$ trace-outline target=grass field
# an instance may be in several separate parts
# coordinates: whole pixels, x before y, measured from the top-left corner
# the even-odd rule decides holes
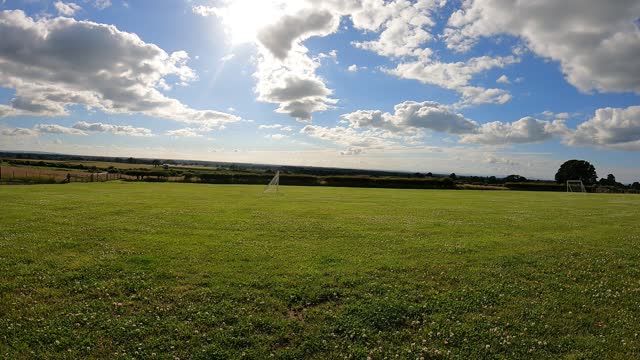
[[[111,182],[105,183],[0,187],[0,358],[164,358],[168,359],[301,358],[415,359],[426,358],[517,358],[621,359],[640,358],[640,196],[496,191],[458,191],[283,187],[281,197],[262,195],[262,187]]]

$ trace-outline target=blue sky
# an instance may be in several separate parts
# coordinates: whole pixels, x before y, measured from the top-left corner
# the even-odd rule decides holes
[[[603,2],[582,0],[521,2],[513,1],[374,0],[166,1],[76,0],[72,1],[0,1],[0,103],[0,149],[47,151],[96,155],[194,159],[489,175],[519,174],[537,178],[552,178],[562,161],[577,158],[593,162],[601,178],[612,172],[623,182],[640,181],[638,154],[640,147],[640,33],[640,1]]]

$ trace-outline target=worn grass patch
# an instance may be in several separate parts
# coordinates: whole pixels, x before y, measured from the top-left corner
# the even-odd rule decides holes
[[[0,188],[0,358],[172,358],[218,359],[241,358],[409,358],[636,358],[640,356],[640,196],[549,193],[282,187],[282,196],[262,195],[262,187],[117,182]]]

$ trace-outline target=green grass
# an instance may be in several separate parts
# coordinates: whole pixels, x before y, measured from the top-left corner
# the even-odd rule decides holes
[[[286,358],[291,359],[370,358],[567,358],[571,359],[638,358],[640,354],[640,196],[550,193],[283,187],[281,196],[263,195],[262,187],[132,183],[103,183],[0,187],[0,358],[160,358],[173,359]]]

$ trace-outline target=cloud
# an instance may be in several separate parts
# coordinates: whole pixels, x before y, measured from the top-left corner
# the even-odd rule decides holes
[[[280,140],[284,139],[289,138],[289,135],[283,134],[270,134],[265,136],[266,138],[276,140]]]
[[[10,128],[0,126],[1,136],[7,136],[30,137],[37,137],[41,134],[74,135],[86,136],[90,132],[94,132],[111,133],[117,135],[140,136],[153,136],[151,130],[144,128],[138,128],[126,125],[116,125],[97,123],[78,122],[72,127],[67,127],[57,124],[36,124],[32,129],[22,128]]]
[[[313,113],[330,109],[337,103],[336,99],[331,98],[332,92],[326,85],[324,80],[315,73],[322,59],[329,58],[336,59],[338,53],[334,50],[327,54],[321,53],[316,57],[310,57],[308,49],[301,43],[312,36],[326,36],[337,31],[341,17],[322,2],[313,7],[312,1],[267,1],[256,3],[246,0],[233,2],[224,2],[218,7],[198,5],[191,8],[194,13],[203,16],[216,16],[228,29],[233,40],[244,42],[251,41],[258,47],[257,68],[253,75],[257,79],[256,92],[258,101],[277,104],[276,112],[286,114],[302,122],[311,122]],[[251,19],[252,24],[240,27],[239,16],[246,20],[246,6],[258,7],[261,15]]]
[[[280,83],[272,87],[269,95],[270,101],[279,102],[288,102],[302,98],[317,97],[323,97],[331,94],[331,92],[320,80],[313,78],[303,78],[290,74],[283,78]]]
[[[354,73],[358,71],[358,66],[355,64],[350,65],[347,69],[350,72],[354,72]]]
[[[360,7],[351,10],[351,17],[355,28],[367,31],[381,32],[376,40],[361,42],[353,42],[354,46],[371,51],[391,59],[405,59],[393,69],[383,68],[383,71],[401,78],[410,79],[456,91],[463,96],[458,106],[467,106],[486,103],[503,104],[510,100],[511,96],[507,91],[500,89],[487,89],[483,87],[470,85],[470,80],[476,75],[496,67],[501,68],[519,61],[519,58],[513,56],[497,57],[482,56],[464,61],[448,63],[431,59],[433,51],[423,45],[433,39],[430,29],[436,24],[432,18],[436,12],[445,5],[447,1],[424,1],[412,2],[400,0],[386,2],[374,1],[359,3]]]
[[[59,17],[34,20],[19,10],[0,12],[0,33],[4,34],[0,50],[0,86],[16,90],[10,106],[0,106],[0,116],[32,115],[37,116],[67,116],[69,106],[78,105],[112,114],[127,114],[136,113],[188,123],[206,124],[213,127],[240,120],[236,116],[212,110],[195,110],[175,99],[169,98],[157,89],[162,88],[166,77],[175,77],[181,82],[188,82],[197,79],[195,72],[185,64],[190,59],[186,52],[180,51],[169,54],[154,44],[146,43],[134,34],[122,32],[114,26]]]
[[[365,153],[363,149],[361,148],[349,148],[344,151],[341,151],[340,154],[344,156],[353,156],[360,155]]]
[[[33,130],[39,133],[61,134],[74,135],[87,135],[86,132],[78,129],[66,127],[56,124],[39,124],[34,126]]]
[[[111,0],[84,0],[85,2],[89,1],[94,7],[100,10],[103,10],[111,6],[112,5]]]
[[[219,11],[219,9],[218,8],[202,5],[195,5],[197,6],[192,6],[192,9],[193,13],[204,17],[213,16],[218,15]]]
[[[403,0],[385,2],[381,1],[369,1],[360,3],[360,7],[353,10],[351,14],[351,18],[355,28],[367,31],[380,31],[379,37],[375,40],[360,42],[354,41],[353,46],[374,52],[382,56],[394,58],[409,56],[429,56],[431,51],[423,48],[423,44],[433,39],[430,28],[436,24],[432,19],[433,12],[443,5],[445,1],[425,1],[411,2]]]
[[[335,50],[332,50],[328,53],[320,53],[317,55],[317,59],[321,60],[324,59],[330,59],[336,64],[338,64],[337,56],[338,56],[337,50],[333,49]]]
[[[294,130],[293,127],[289,126],[285,126],[280,124],[273,124],[271,125],[261,125],[260,124],[259,129],[277,129],[290,132]]]
[[[452,75],[446,76],[445,71],[436,69],[449,64],[430,61],[431,49],[423,47],[425,43],[433,39],[429,29],[435,25],[432,17],[447,1],[424,1],[412,2],[404,0],[385,1],[379,0],[355,1],[334,1],[307,0],[288,2],[272,0],[264,11],[275,15],[268,19],[255,19],[262,25],[256,27],[254,41],[258,46],[257,69],[254,75],[257,80],[256,92],[259,101],[277,104],[276,112],[286,114],[304,122],[311,122],[313,113],[332,109],[339,100],[332,98],[333,92],[316,72],[323,54],[315,58],[308,55],[308,49],[301,43],[313,36],[325,37],[336,32],[342,17],[349,16],[356,30],[379,33],[377,37],[369,41],[353,42],[354,46],[392,59],[410,57],[417,59],[415,63],[408,62],[389,72],[405,78],[411,78],[448,88]],[[481,58],[466,64],[465,68],[480,66],[476,71],[470,71],[457,79],[468,78],[462,85],[458,85],[453,88],[462,94],[464,105],[480,103],[504,103],[511,97],[506,91],[498,89],[487,89],[467,84],[472,75],[495,66],[503,66],[510,59],[506,58],[495,59],[501,64],[482,68],[482,64],[491,63],[489,59]],[[232,3],[224,3],[219,7],[193,6],[193,12],[203,16],[217,16],[234,32],[252,32],[236,28],[238,7]],[[421,67],[425,68],[422,75],[411,73],[412,67],[417,71]],[[350,66],[349,71],[357,71],[358,66]],[[428,80],[437,77],[439,71],[440,79],[435,82]],[[461,67],[461,63],[451,65]],[[459,72],[457,68],[451,72]]]
[[[494,58],[486,56],[471,58],[465,61],[447,63],[426,59],[400,63],[393,69],[383,69],[387,73],[395,75],[401,78],[417,80],[423,83],[435,85],[459,92],[462,96],[461,105],[481,104],[486,103],[504,104],[511,99],[511,95],[503,89],[488,89],[481,87],[469,85],[470,81],[478,74],[494,68],[501,68],[519,61],[515,56],[498,57]]]
[[[554,137],[564,137],[571,133],[562,120],[549,121],[526,117],[511,123],[497,121],[481,124],[451,110],[451,107],[432,101],[417,102],[413,101],[406,101],[394,106],[394,113],[384,112],[377,110],[359,110],[341,116],[349,126],[340,131],[340,127],[331,129],[321,129],[315,137],[331,140],[340,145],[353,145],[351,141],[343,141],[358,134],[357,129],[376,129],[380,131],[378,135],[388,140],[398,141],[405,144],[414,145],[424,144],[422,135],[420,131],[427,130],[445,134],[459,135],[459,143],[470,144],[501,145],[535,143],[549,140]],[[367,147],[361,143],[360,147]]]
[[[579,125],[576,130],[565,138],[565,144],[573,146],[594,146],[615,149],[640,151],[640,106],[631,106],[626,108],[605,108],[597,109],[593,118]]]
[[[38,131],[33,129],[23,128],[13,128],[7,127],[0,125],[0,137],[7,137],[11,139],[33,138],[38,136]]]
[[[497,83],[504,84],[509,84],[511,83],[509,79],[506,75],[503,74],[503,75],[499,77],[496,81]]]
[[[221,58],[220,57],[220,62],[225,63],[232,60],[235,56],[235,54],[231,53],[226,55]]]
[[[547,110],[541,113],[541,115],[545,116],[547,118],[554,118],[564,120],[568,119],[572,117],[573,116],[567,112],[555,113],[551,111]],[[577,114],[572,115],[574,116]]]
[[[238,17],[246,17],[246,1],[224,2],[217,7],[198,5],[191,8],[194,13],[203,16],[216,16],[226,25],[232,38],[240,37],[246,42],[248,37],[258,46],[257,69],[254,75],[257,81],[256,92],[258,101],[277,104],[276,112],[286,114],[302,122],[310,122],[314,113],[333,109],[338,101],[324,79],[316,73],[321,60],[329,55],[320,53],[317,57],[309,56],[309,51],[302,42],[312,37],[325,37],[337,32],[342,17],[349,17],[355,29],[365,33],[372,32],[377,34],[372,40],[352,42],[353,46],[402,62],[392,69],[382,69],[388,73],[457,91],[462,96],[459,107],[487,103],[504,104],[512,98],[506,90],[480,87],[469,83],[475,75],[496,67],[501,68],[520,60],[512,56],[491,58],[487,56],[475,58],[462,62],[449,63],[432,60],[433,51],[424,45],[434,39],[431,29],[435,26],[434,17],[447,2],[443,0],[423,0],[415,2],[404,0],[355,0],[345,1],[329,0],[271,1],[259,2],[262,16],[253,20],[251,24],[239,29]],[[358,67],[354,64],[347,69],[352,72],[358,71]]]
[[[179,129],[167,131],[166,135],[176,137],[191,138],[195,138],[202,137],[202,135],[198,133],[195,129],[189,128],[182,128],[184,129]]]
[[[299,42],[313,36],[325,36],[336,31],[339,24],[339,18],[329,11],[325,9],[317,8],[304,9],[294,14],[286,14],[273,24],[262,29],[257,35],[259,42],[269,50],[274,57],[280,60],[284,60],[293,46],[295,42]]]
[[[80,130],[84,132],[92,132],[109,133],[119,135],[123,135],[143,137],[154,136],[151,130],[146,128],[136,127],[131,126],[127,125],[116,125],[101,123],[90,123],[82,121],[73,125],[73,129]]]
[[[56,1],[54,4],[55,9],[57,10],[59,14],[67,16],[72,16],[77,12],[83,10],[81,9],[83,8],[76,4],[71,2],[69,3],[65,3],[61,1]]]
[[[474,46],[481,37],[490,37],[502,34],[509,34],[520,38],[533,53],[559,62],[568,82],[584,93],[596,90],[602,92],[612,92],[633,91],[640,94],[640,61],[640,32],[635,22],[640,11],[640,2],[631,0],[609,2],[597,0],[568,0],[564,1],[548,0],[527,1],[471,0],[463,2],[463,8],[453,13],[448,21],[448,26],[444,34],[448,48],[460,51],[467,51]]]
[[[111,133],[117,135],[142,136],[153,136],[151,130],[144,128],[138,128],[126,125],[116,125],[97,123],[78,122],[72,127],[67,127],[57,124],[36,124],[32,129],[22,128],[10,128],[0,126],[1,136],[7,136],[30,137],[37,137],[41,134],[72,135],[77,135],[86,136],[90,132],[96,132]]]
[[[390,145],[389,141],[385,139],[384,132],[368,131],[363,132],[349,127],[343,127],[339,126],[335,127],[326,127],[315,125],[306,125],[300,132],[300,133],[310,137],[330,142],[347,147],[381,148]]]
[[[367,127],[384,129],[393,132],[401,132],[411,129],[425,129],[450,134],[463,134],[472,132],[478,127],[477,123],[464,117],[463,115],[452,112],[447,106],[431,101],[418,102],[412,101],[405,101],[405,102],[395,105],[393,114],[386,112],[366,110],[361,110],[341,116],[350,123],[350,127],[357,128]]]
[[[304,46],[296,44],[284,61],[273,57],[269,51],[261,51],[258,68],[254,75],[257,80],[256,92],[260,101],[278,104],[277,112],[286,114],[302,122],[310,121],[314,112],[329,110],[338,101],[330,97],[333,92],[327,88],[323,80],[315,72],[320,65],[318,61],[310,58],[307,54],[308,50]]]
[[[469,144],[473,143],[477,144],[494,145],[521,144],[541,142],[549,140],[554,136],[566,134],[568,130],[566,126],[562,120],[551,121],[539,120],[532,117],[525,117],[512,123],[507,123],[496,121],[482,124],[475,133],[462,135],[459,142]]]

